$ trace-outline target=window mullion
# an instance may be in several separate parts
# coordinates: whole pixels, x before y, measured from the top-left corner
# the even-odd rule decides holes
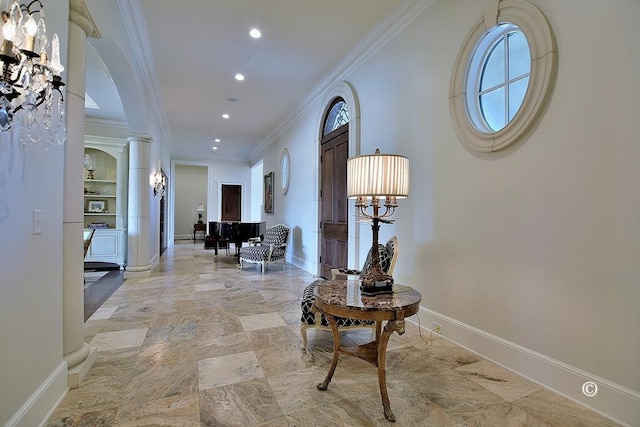
[[[505,92],[505,98],[504,107],[505,105],[504,113],[505,127],[509,122],[509,82],[510,78],[509,71],[509,33],[507,33],[503,36],[505,45],[504,54]]]

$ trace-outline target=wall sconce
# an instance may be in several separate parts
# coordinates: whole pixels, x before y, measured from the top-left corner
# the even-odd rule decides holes
[[[364,295],[372,295],[392,292],[393,278],[381,269],[378,247],[378,240],[379,222],[392,224],[393,220],[388,219],[394,212],[397,206],[397,199],[408,197],[409,189],[409,161],[407,157],[389,154],[380,154],[380,150],[376,149],[375,155],[363,155],[352,158],[347,161],[347,197],[356,199],[356,207],[365,218],[372,221],[372,227],[373,237],[371,253],[371,269],[362,275],[361,290]],[[384,198],[385,211],[381,215],[379,211],[381,198]],[[367,213],[367,207],[372,207],[372,214]]]
[[[155,197],[160,198],[164,197],[166,188],[166,178],[161,171],[156,171],[153,176],[154,194]]]
[[[55,139],[61,146],[66,141],[66,134],[62,88],[64,84],[60,76],[64,68],[60,62],[59,41],[57,34],[53,35],[51,42],[51,57],[45,52],[49,44],[46,33],[44,7],[40,0],[34,0],[25,5],[13,0],[9,12],[2,11],[1,16],[4,23],[2,28],[3,40],[0,50],[1,71],[0,76],[0,132],[5,132],[12,128],[16,114],[22,110],[26,112],[26,122],[20,133],[20,142],[26,144],[39,143],[48,132],[51,136],[50,143]],[[53,110],[58,112],[58,123],[53,125]],[[38,22],[33,18],[36,14],[40,15]],[[55,91],[58,93],[57,102],[54,102]],[[38,110],[43,105],[42,112]]]
[[[198,214],[198,224],[203,224],[203,214],[205,211],[204,204],[202,203],[200,203],[196,209],[196,211]]]

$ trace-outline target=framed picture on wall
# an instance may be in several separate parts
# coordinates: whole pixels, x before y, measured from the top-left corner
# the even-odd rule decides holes
[[[273,213],[273,191],[274,173],[270,172],[264,176],[264,213]]]

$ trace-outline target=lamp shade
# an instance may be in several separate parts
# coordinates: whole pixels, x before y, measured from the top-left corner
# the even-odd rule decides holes
[[[203,203],[200,203],[196,209],[196,212],[204,212],[205,210]]]
[[[392,154],[381,154],[377,149],[375,154],[357,156],[352,158],[347,161],[347,195],[349,198],[368,197],[378,197],[393,196],[397,198],[406,198],[409,194],[409,159],[404,156]]]

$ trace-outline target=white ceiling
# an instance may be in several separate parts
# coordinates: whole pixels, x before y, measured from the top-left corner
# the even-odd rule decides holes
[[[250,160],[252,151],[275,129],[293,115],[312,91],[402,0],[129,0],[140,4],[141,16],[133,16],[136,31],[146,28],[152,53],[138,59],[156,72],[154,92],[158,95],[175,152],[174,157]],[[93,49],[87,49],[87,92],[101,109],[86,109],[86,117],[116,121],[127,121],[120,99],[103,61]],[[254,40],[247,34],[252,27],[258,27],[263,33],[262,39]],[[244,74],[246,79],[240,83],[233,78],[236,73]],[[222,119],[223,112],[231,115],[229,120]],[[220,138],[221,142],[213,143],[214,138]],[[94,16],[100,27],[99,16]]]

